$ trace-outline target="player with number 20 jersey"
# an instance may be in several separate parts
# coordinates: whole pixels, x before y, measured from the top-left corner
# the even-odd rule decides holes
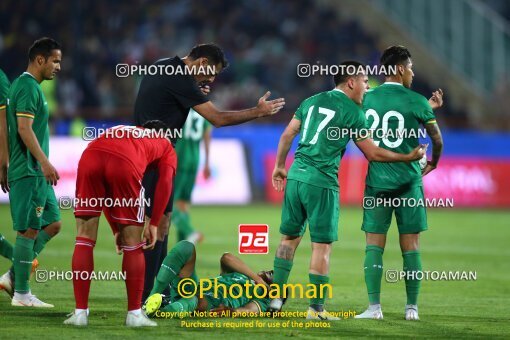
[[[442,90],[436,91],[430,101],[410,89],[414,75],[410,53],[404,46],[390,46],[381,57],[381,65],[396,67],[396,72],[386,76],[385,83],[374,89],[367,92],[363,101],[363,107],[369,126],[373,133],[374,141],[379,147],[399,153],[407,153],[419,144],[420,128],[424,127],[433,144],[432,159],[422,171],[419,162],[401,163],[382,163],[375,161],[370,162],[366,179],[362,229],[366,234],[367,245],[365,250],[364,273],[370,305],[366,311],[355,317],[361,319],[383,319],[380,295],[383,270],[383,254],[386,243],[386,235],[391,224],[393,212],[395,213],[399,234],[399,240],[402,253],[404,270],[408,272],[421,272],[421,260],[419,250],[419,233],[428,229],[423,188],[422,177],[436,167],[442,150],[442,140],[436,121],[432,105],[436,108],[442,106]],[[407,299],[405,314],[406,320],[419,320],[417,302],[421,281],[410,276],[405,279]]]

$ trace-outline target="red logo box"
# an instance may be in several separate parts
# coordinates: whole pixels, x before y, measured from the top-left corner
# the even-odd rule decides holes
[[[239,254],[267,254],[269,251],[269,226],[265,224],[240,224],[238,234],[238,244]]]

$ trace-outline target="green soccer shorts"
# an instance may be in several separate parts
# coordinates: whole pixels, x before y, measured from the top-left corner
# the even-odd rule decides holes
[[[427,224],[426,207],[421,204],[405,204],[405,202],[416,202],[420,200],[424,202],[424,194],[422,186],[411,187],[400,190],[394,190],[371,187],[366,185],[364,196],[364,212],[363,217],[362,230],[369,233],[386,234],[391,224],[393,212],[395,213],[399,234],[409,234],[422,232],[428,229]],[[395,202],[390,204],[375,204],[377,198],[381,198],[388,202]]]
[[[330,243],[338,240],[339,200],[339,195],[338,191],[311,185],[295,180],[287,180],[282,211],[280,233],[289,236],[302,236],[306,229],[306,222],[308,222],[312,242],[323,243]]]
[[[13,222],[13,229],[16,231],[24,231],[30,228],[38,230],[50,224],[60,220],[60,213],[59,208],[53,188],[50,184],[47,183],[45,177],[37,177],[30,176],[15,180],[9,183],[10,187],[9,197],[11,214]]]
[[[197,170],[192,171],[185,169],[178,169],[176,172],[176,177],[174,183],[174,200],[183,200],[189,202],[191,201],[191,197],[192,193],[195,183],[197,172]]]

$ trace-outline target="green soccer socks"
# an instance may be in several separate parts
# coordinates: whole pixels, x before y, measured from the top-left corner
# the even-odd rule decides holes
[[[403,269],[406,274],[406,279],[405,281],[407,297],[407,305],[417,305],[417,303],[421,282],[421,280],[417,279],[418,273],[422,271],[421,259],[420,254],[418,250],[402,252],[403,260]]]
[[[293,261],[275,257],[274,262],[274,270],[273,283],[279,285],[280,291],[283,295],[283,285],[287,283],[289,275],[293,265]]]
[[[8,260],[12,261],[13,253],[13,247],[11,243],[0,234],[0,255],[8,259]]]
[[[364,275],[370,304],[379,304],[380,302],[381,283],[383,270],[383,261],[382,257],[383,255],[384,249],[378,246],[372,245],[367,245],[366,248],[364,266]]]
[[[15,246],[13,252],[13,263],[15,274],[15,291],[18,293],[27,293],[30,291],[29,284],[29,279],[32,266],[32,262],[34,258],[34,246],[35,240],[18,235],[16,239]]]
[[[328,289],[323,286],[329,283],[329,275],[321,275],[313,274],[309,273],[309,280],[310,284],[315,285],[316,296],[310,299],[310,305],[315,311],[319,312],[323,312],[326,297],[328,294]]]
[[[33,247],[34,254],[34,258],[39,256],[39,255],[44,248],[46,244],[52,237],[43,230],[40,230],[35,240],[34,249]]]
[[[185,241],[180,241],[173,247],[165,258],[156,277],[156,279],[152,290],[148,296],[158,293],[162,293],[169,284],[176,285],[179,280],[179,273],[183,267],[193,255],[194,246],[191,242]]]
[[[160,311],[165,312],[184,313],[188,313],[193,312],[196,308],[198,304],[198,298],[195,296],[193,296],[189,298],[182,298],[167,305],[161,308],[160,307]]]

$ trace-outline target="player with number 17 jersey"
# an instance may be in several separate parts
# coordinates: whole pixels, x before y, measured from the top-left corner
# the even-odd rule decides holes
[[[302,236],[305,231],[306,220],[308,220],[312,242],[333,242],[338,240],[339,196],[338,172],[340,161],[351,136],[356,135],[362,135],[362,131],[366,128],[366,120],[360,107],[355,104],[342,90],[336,88],[330,91],[320,93],[304,100],[296,112],[294,118],[301,121],[300,138],[294,161],[288,173],[284,202],[282,209],[282,222],[280,230],[284,235]],[[354,133],[340,133],[346,129]]]
[[[330,91],[320,93],[304,100],[296,112],[294,117],[302,122],[298,147],[295,153],[295,158],[288,174],[288,180],[294,180],[318,187],[338,191],[338,172],[340,161],[351,136],[357,135],[362,136],[367,127],[365,118],[360,108],[338,88]],[[353,133],[345,133],[347,129]]]

